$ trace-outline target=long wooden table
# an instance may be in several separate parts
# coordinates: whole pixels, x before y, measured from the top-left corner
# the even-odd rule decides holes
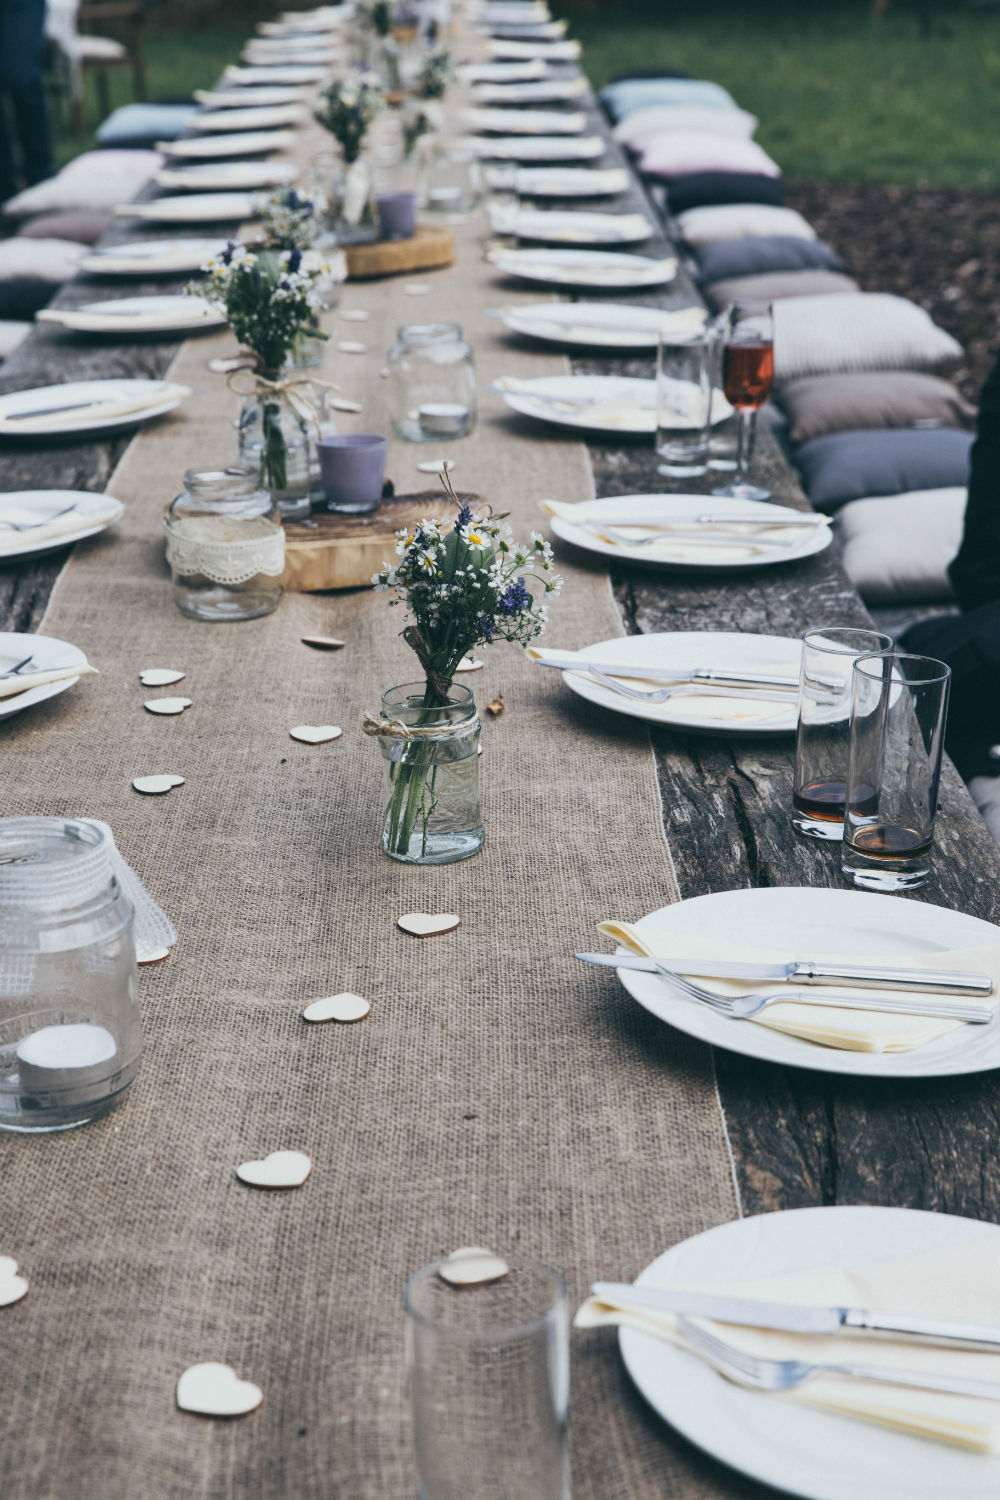
[[[940,1210],[986,1219],[1000,1219],[1000,1169],[991,1160],[1000,1100],[996,1076],[912,1083],[871,1082],[767,1065],[719,1051],[716,1070],[745,1213],[835,1203],[872,1203]],[[793,748],[788,742],[701,738],[652,730],[668,837],[683,898],[725,889],[799,885],[841,887],[838,849],[795,838],[789,824]],[[817,557],[778,568],[690,582],[636,567],[617,566],[612,577],[625,628],[630,633],[683,629],[732,629],[796,635],[816,624],[861,624],[869,618],[831,548]],[[933,876],[924,889],[904,898],[944,904],[993,921],[1000,919],[1000,855],[953,767],[945,770]],[[107,375],[162,376],[177,347],[172,341],[108,342],[40,327],[0,371],[0,390]],[[38,487],[103,488],[128,441],[126,436],[106,440],[9,445],[0,454],[0,486],[3,490]],[[35,630],[66,554],[62,552],[0,569],[0,615],[6,629]],[[590,451],[600,495],[660,490],[651,444],[593,442]],[[776,443],[763,433],[756,464],[778,500],[795,506],[806,503]],[[666,290],[618,299],[664,307],[687,305],[699,295],[685,269]],[[649,375],[652,362],[606,356],[573,361],[577,370]],[[57,305],[70,306],[100,295],[96,283],[81,277],[60,294]],[[614,209],[655,212],[635,179]],[[592,100],[590,127],[608,136],[606,123]],[[670,253],[672,246],[665,235],[645,248],[651,254]],[[622,154],[609,138],[607,162],[623,163]],[[129,293],[163,288],[129,282]],[[135,237],[117,228],[113,238]]]

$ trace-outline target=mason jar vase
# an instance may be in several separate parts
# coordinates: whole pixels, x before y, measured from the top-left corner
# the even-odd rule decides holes
[[[441,864],[461,861],[477,853],[484,841],[479,788],[479,741],[482,726],[470,688],[452,685],[445,705],[425,682],[394,687],[383,695],[378,736],[388,783],[388,794],[382,838],[382,850],[394,860],[410,864]]]

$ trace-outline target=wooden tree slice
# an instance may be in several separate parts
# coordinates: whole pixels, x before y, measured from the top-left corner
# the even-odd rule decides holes
[[[455,243],[453,233],[447,228],[418,226],[416,234],[410,239],[349,247],[345,247],[349,280],[367,279],[450,265],[455,259]]]
[[[286,522],[286,564],[282,582],[286,590],[307,592],[353,588],[370,586],[373,573],[395,558],[395,531],[429,517],[449,518],[453,507],[439,489],[416,494],[400,495],[382,501],[379,510],[366,515],[352,515],[318,512],[303,522]],[[475,509],[483,504],[482,498],[473,494],[461,494],[460,498]]]

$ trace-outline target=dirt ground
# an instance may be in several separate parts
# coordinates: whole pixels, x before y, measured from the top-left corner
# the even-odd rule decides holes
[[[913,299],[962,344],[967,354],[954,377],[968,399],[977,401],[980,389],[1000,349],[1000,195],[965,190],[904,188],[785,180],[786,202],[804,215],[844,259],[863,290],[890,292]]]

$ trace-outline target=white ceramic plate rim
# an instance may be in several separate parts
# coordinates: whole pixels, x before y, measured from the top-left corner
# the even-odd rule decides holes
[[[789,950],[789,933],[795,932],[794,948],[798,956],[882,957],[894,952],[914,963],[933,962],[934,953],[998,942],[998,927],[981,919],[940,906],[854,890],[799,887],[776,887],[711,893],[651,913],[635,924],[648,940],[681,933],[693,942],[725,929],[728,942],[746,941],[749,946]],[[751,1022],[733,1020],[670,996],[665,986],[643,974],[622,970],[618,973],[626,989],[644,1008],[676,1028],[718,1047],[760,1060],[829,1073],[880,1078],[952,1077],[1000,1067],[1000,1024],[966,1026],[911,1052],[892,1054],[858,1053],[823,1047]]]
[[[603,422],[585,409],[562,412],[546,404],[545,397],[557,399],[591,395],[599,399],[613,400],[616,396],[634,393],[637,397],[655,392],[655,380],[635,377],[603,376],[573,376],[540,377],[530,380],[531,390],[524,389],[502,393],[506,404],[514,411],[555,425],[625,436],[651,436],[655,426],[655,405],[647,405],[644,409],[654,417],[653,425]],[[731,410],[717,388],[715,394],[723,403],[711,423],[715,425],[729,417]]]
[[[520,239],[542,241],[601,242],[611,244],[636,244],[652,238],[655,227],[642,215],[627,215],[636,221],[630,226],[626,221],[626,216],[558,210],[533,210],[520,213],[511,225],[512,232]]]
[[[604,155],[606,147],[600,136],[585,136],[547,137],[527,135],[523,137],[472,137],[473,146],[482,157],[509,158],[527,163],[534,161],[553,162],[561,160],[585,160],[596,159]]]
[[[746,570],[799,560],[824,550],[833,540],[830,526],[812,525],[797,545],[769,555],[737,560],[709,562],[673,560],[650,556],[649,549],[612,545],[560,516],[550,518],[551,529],[561,539],[583,549],[606,557],[623,559],[675,571],[699,571]],[[642,515],[648,509],[650,520],[668,519],[670,509],[677,508],[684,514],[717,512],[722,516],[768,519],[769,515],[784,519],[789,515],[789,507],[761,502],[731,500],[712,496],[671,493],[630,495],[582,502],[580,518],[614,525],[616,514]]]
[[[994,1500],[1000,1489],[999,1460],[883,1429],[734,1386],[689,1351],[625,1328],[620,1333],[621,1352],[631,1378],[654,1410],[692,1443],[734,1469],[805,1500]],[[991,1236],[1000,1249],[998,1226],[944,1214],[870,1206],[833,1206],[758,1215],[723,1224],[675,1245],[645,1268],[635,1281],[648,1286],[689,1286],[733,1273],[755,1277],[802,1269],[912,1255]]]
[[[289,147],[295,139],[293,133],[286,130],[272,130],[190,138],[172,142],[157,143],[157,150],[169,157],[182,160],[210,160],[214,158],[238,158],[264,155]]]
[[[57,321],[70,330],[114,334],[118,331],[169,332],[222,326],[227,320],[225,315],[200,298],[183,294],[164,294],[97,301],[69,309],[54,309],[59,315],[58,319],[49,318],[42,321]],[[199,311],[193,306],[179,316],[172,315],[168,303],[179,307],[183,303],[195,304]],[[115,326],[110,328],[105,320],[109,315],[115,319]],[[129,320],[129,312],[134,316],[135,322]]]
[[[615,292],[646,286],[660,286],[676,278],[677,266],[673,257],[665,257],[662,262],[646,256],[591,250],[505,250],[492,252],[490,262],[500,273],[532,281],[563,286],[579,286],[590,291],[601,291],[601,286],[574,276],[574,268],[584,269],[603,266],[632,272],[632,280],[617,280],[605,289]]]
[[[547,341],[574,345],[639,348],[657,348],[661,328],[668,326],[669,310],[617,303],[549,302],[497,309],[497,314],[506,327],[512,331]],[[582,330],[589,325],[595,334],[585,335]],[[602,328],[607,336],[599,336]],[[622,314],[628,320],[622,324]]]
[[[625,169],[524,167],[518,177],[518,192],[526,196],[534,194],[543,197],[585,197],[616,196],[628,188],[628,176]]]
[[[34,659],[31,665],[40,669],[82,666],[87,664],[86,656],[79,648],[56,638],[33,634],[0,632],[0,656],[5,661],[8,656],[14,654],[15,661],[30,653]],[[27,708],[63,692],[79,681],[78,676],[52,683],[44,684],[18,695],[13,699],[0,699],[0,718],[10,717]]]
[[[187,192],[242,190],[260,190],[287,185],[295,181],[300,173],[293,163],[228,161],[219,163],[203,163],[187,167],[163,168],[154,179],[158,185]],[[219,185],[208,188],[206,184]]]
[[[147,202],[128,205],[128,215],[168,223],[189,223],[245,220],[254,216],[254,198],[250,193],[243,191],[221,191],[214,192],[198,192],[164,197]]]
[[[221,238],[209,240],[165,239],[161,241],[137,241],[111,247],[106,254],[90,254],[81,260],[81,268],[89,273],[113,275],[180,274],[197,270],[209,259],[218,254],[226,247],[227,241]],[[163,249],[163,257],[146,251],[154,245]]]
[[[6,437],[11,435],[38,438],[91,431],[105,431],[114,427],[135,425],[174,409],[188,394],[188,388],[173,381],[123,378],[73,382],[13,392],[0,396],[0,430]],[[149,406],[126,414],[102,417],[96,412],[89,416],[85,412],[67,413],[67,420],[57,427],[54,422],[42,432],[21,429],[20,423],[5,421],[4,411],[14,414],[37,405],[54,407],[73,404],[77,400],[111,398],[119,393],[122,399],[139,392],[139,388],[146,388],[152,398],[156,390],[163,392],[160,400],[150,400]],[[53,410],[49,415],[52,420],[59,414]]]
[[[110,505],[117,508],[114,514],[69,536],[31,542],[29,533],[25,533],[25,543],[17,551],[7,550],[0,557],[0,561],[10,561],[30,554],[56,550],[99,533],[117,522],[125,512],[125,506],[112,497],[85,492],[58,490],[41,490],[37,491],[16,491],[0,493],[0,515],[6,501],[17,501],[21,509],[30,510],[32,503],[44,499],[55,501],[74,501],[80,517],[85,519],[88,509],[106,509]],[[0,711],[4,701],[0,699]]]

